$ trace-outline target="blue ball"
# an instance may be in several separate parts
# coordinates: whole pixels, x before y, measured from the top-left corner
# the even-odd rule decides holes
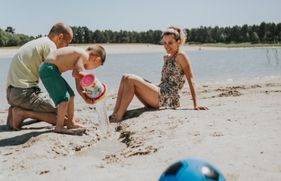
[[[203,160],[197,159],[183,159],[169,166],[161,176],[159,180],[160,181],[225,181],[225,178],[223,174],[214,166],[208,162]]]

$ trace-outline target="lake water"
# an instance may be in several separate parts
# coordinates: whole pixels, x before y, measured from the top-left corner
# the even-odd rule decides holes
[[[230,81],[236,81],[275,76],[281,76],[281,48],[239,48],[237,49],[201,49],[186,50],[191,62],[195,79],[197,83],[201,84],[204,83]],[[164,52],[156,52],[152,53],[133,53],[127,54],[123,53],[115,54],[108,54],[105,65],[93,71],[88,71],[95,74],[101,82],[104,82],[108,86],[110,93],[116,92],[118,88],[121,76],[126,73],[131,73],[136,74],[156,84],[158,84],[160,80],[160,74],[163,63],[163,58]],[[8,108],[5,96],[6,92],[5,90],[6,78],[10,63],[11,57],[0,58],[0,69],[1,73],[0,80],[0,98],[1,102],[0,107],[0,111]],[[75,89],[75,84],[70,72],[64,74],[64,76],[71,86]]]

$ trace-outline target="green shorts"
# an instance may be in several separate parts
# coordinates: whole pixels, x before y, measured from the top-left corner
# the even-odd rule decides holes
[[[39,70],[39,74],[43,84],[48,92],[50,96],[54,102],[56,106],[62,102],[65,101],[69,101],[70,97],[72,97],[74,96],[74,92],[72,89],[61,75],[61,74],[56,65],[48,63],[42,63]]]
[[[13,106],[37,112],[55,113],[58,111],[57,110],[54,104],[50,98],[47,93],[43,93],[39,87],[23,88],[19,88],[11,86],[8,86],[7,91],[7,100],[10,105]]]

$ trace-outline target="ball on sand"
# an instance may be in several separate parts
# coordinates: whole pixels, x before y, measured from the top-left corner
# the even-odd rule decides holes
[[[225,181],[225,177],[224,176],[215,166],[208,162],[203,160],[197,159],[182,159],[171,165],[164,171],[160,177],[159,181]]]

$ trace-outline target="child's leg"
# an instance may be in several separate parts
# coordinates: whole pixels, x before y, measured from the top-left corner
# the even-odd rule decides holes
[[[67,112],[68,104],[69,103],[64,101],[62,102],[58,105],[57,121],[56,126],[54,131],[58,133],[69,134],[75,134],[76,132],[72,130],[65,128],[64,129],[64,124],[65,116]]]
[[[66,125],[70,124],[68,123],[73,123],[75,121],[74,118],[74,96],[73,96],[71,97],[70,98],[70,99],[68,103],[67,112],[68,119]]]
[[[68,119],[66,123],[67,128],[70,129],[80,128],[84,126],[80,124],[77,121],[77,119],[74,114],[74,96],[73,96],[71,97],[70,98],[70,99],[68,103],[67,113]]]

